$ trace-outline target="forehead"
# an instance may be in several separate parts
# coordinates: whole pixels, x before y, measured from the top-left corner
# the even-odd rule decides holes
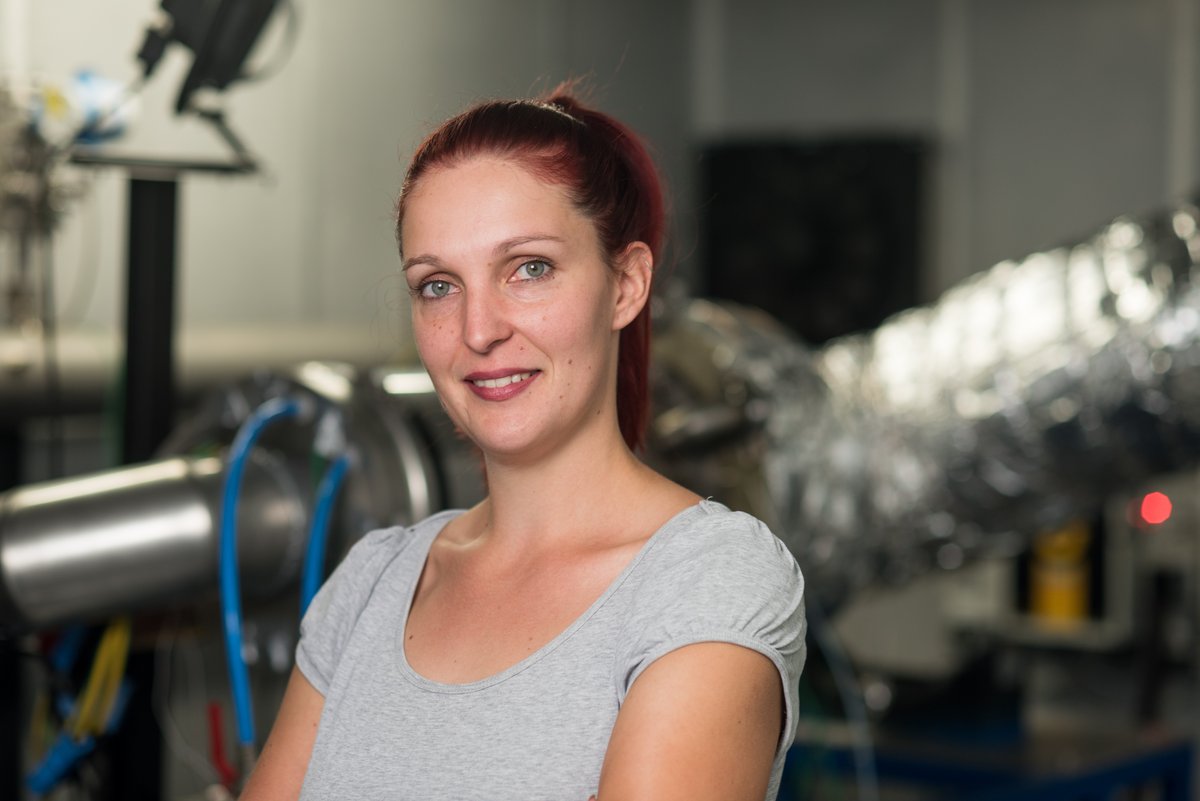
[[[527,229],[539,229],[562,236],[581,235],[595,238],[592,222],[577,209],[564,185],[546,181],[516,161],[492,157],[475,157],[464,161],[434,168],[424,174],[408,195],[401,227],[401,236],[405,251],[410,252],[448,240],[482,240],[512,237]]]

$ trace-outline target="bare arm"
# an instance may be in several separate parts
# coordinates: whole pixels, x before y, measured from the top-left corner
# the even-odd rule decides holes
[[[280,710],[258,761],[239,799],[243,801],[293,801],[298,798],[311,754],[325,698],[314,688],[298,669],[293,668]]]
[[[783,697],[779,673],[768,657],[747,648],[724,643],[697,643],[665,655],[648,667],[635,681],[621,709],[604,759],[598,796],[601,801],[672,801],[760,801],[765,795],[783,722]]]

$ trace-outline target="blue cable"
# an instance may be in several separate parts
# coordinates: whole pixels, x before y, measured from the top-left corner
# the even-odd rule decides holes
[[[335,460],[325,472],[318,489],[302,573],[301,590],[301,618],[303,616],[321,584],[324,573],[325,553],[330,521],[337,496],[350,462],[350,455],[344,453]]]
[[[54,672],[60,675],[67,675],[74,665],[87,633],[87,627],[81,624],[75,624],[64,629],[58,641],[52,649],[49,655],[49,662]],[[54,701],[57,712],[63,720],[69,718],[77,700],[64,692],[59,692],[54,696]]]
[[[26,778],[26,786],[34,795],[41,796],[48,793],[73,769],[75,765],[95,749],[96,742],[93,737],[87,736],[76,742],[65,730],[58,737],[43,758]]]
[[[64,629],[58,641],[53,648],[49,657],[50,664],[56,673],[63,674],[69,673],[74,664],[87,633],[87,627],[81,624],[75,624]]]
[[[64,730],[26,778],[26,785],[33,794],[39,796],[49,793],[77,764],[91,753],[96,748],[96,739],[88,735],[76,740]],[[118,728],[125,714],[133,687],[128,678],[122,680],[105,728],[104,733],[111,734]]]
[[[223,487],[219,545],[219,572],[222,619],[225,638],[227,662],[240,744],[252,748],[256,741],[248,672],[242,651],[242,618],[237,551],[237,516],[239,495],[246,461],[257,438],[268,425],[278,419],[298,416],[302,407],[295,401],[277,398],[264,402],[240,427],[231,447],[229,462]]]

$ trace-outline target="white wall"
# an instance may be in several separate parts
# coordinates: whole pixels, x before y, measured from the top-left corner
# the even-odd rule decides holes
[[[836,3],[763,0],[698,0],[697,64],[721,64],[718,70],[698,70],[696,132],[704,140],[771,134],[816,135],[853,132],[922,133],[934,147],[923,293],[930,297],[975,270],[1074,238],[1119,214],[1153,210],[1196,186],[1196,49],[1200,44],[1195,0],[1007,0],[841,0]]]
[[[189,174],[183,180],[180,227],[180,305],[183,326],[253,322],[338,321],[373,326],[382,340],[403,338],[406,295],[396,277],[396,255],[389,217],[407,155],[430,127],[475,99],[499,95],[526,95],[573,75],[589,75],[598,103],[622,115],[658,142],[666,170],[679,172],[682,159],[669,143],[686,139],[685,53],[688,42],[686,0],[647,4],[629,0],[601,5],[579,0],[342,0],[336,3],[298,0],[302,28],[294,54],[281,72],[264,83],[234,87],[225,98],[231,123],[265,165],[264,174],[246,179]],[[20,5],[26,11],[29,71],[40,78],[62,82],[78,67],[92,67],[113,78],[131,78],[141,30],[157,7],[157,0],[0,0],[0,12]],[[91,175],[92,191],[67,215],[56,248],[60,302],[72,322],[111,327],[121,318],[125,243],[126,177],[112,170]],[[114,147],[137,155],[222,157],[222,145],[200,122],[173,117],[169,111],[189,60],[184,50],[172,50],[142,96],[140,117],[131,134]],[[261,45],[266,53],[279,43],[279,30],[271,30]]]

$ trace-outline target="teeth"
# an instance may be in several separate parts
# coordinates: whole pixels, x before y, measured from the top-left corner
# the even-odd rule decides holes
[[[524,372],[510,375],[495,379],[474,380],[472,383],[478,387],[493,388],[498,388],[507,386],[507,385],[525,380],[532,376],[532,372]]]

